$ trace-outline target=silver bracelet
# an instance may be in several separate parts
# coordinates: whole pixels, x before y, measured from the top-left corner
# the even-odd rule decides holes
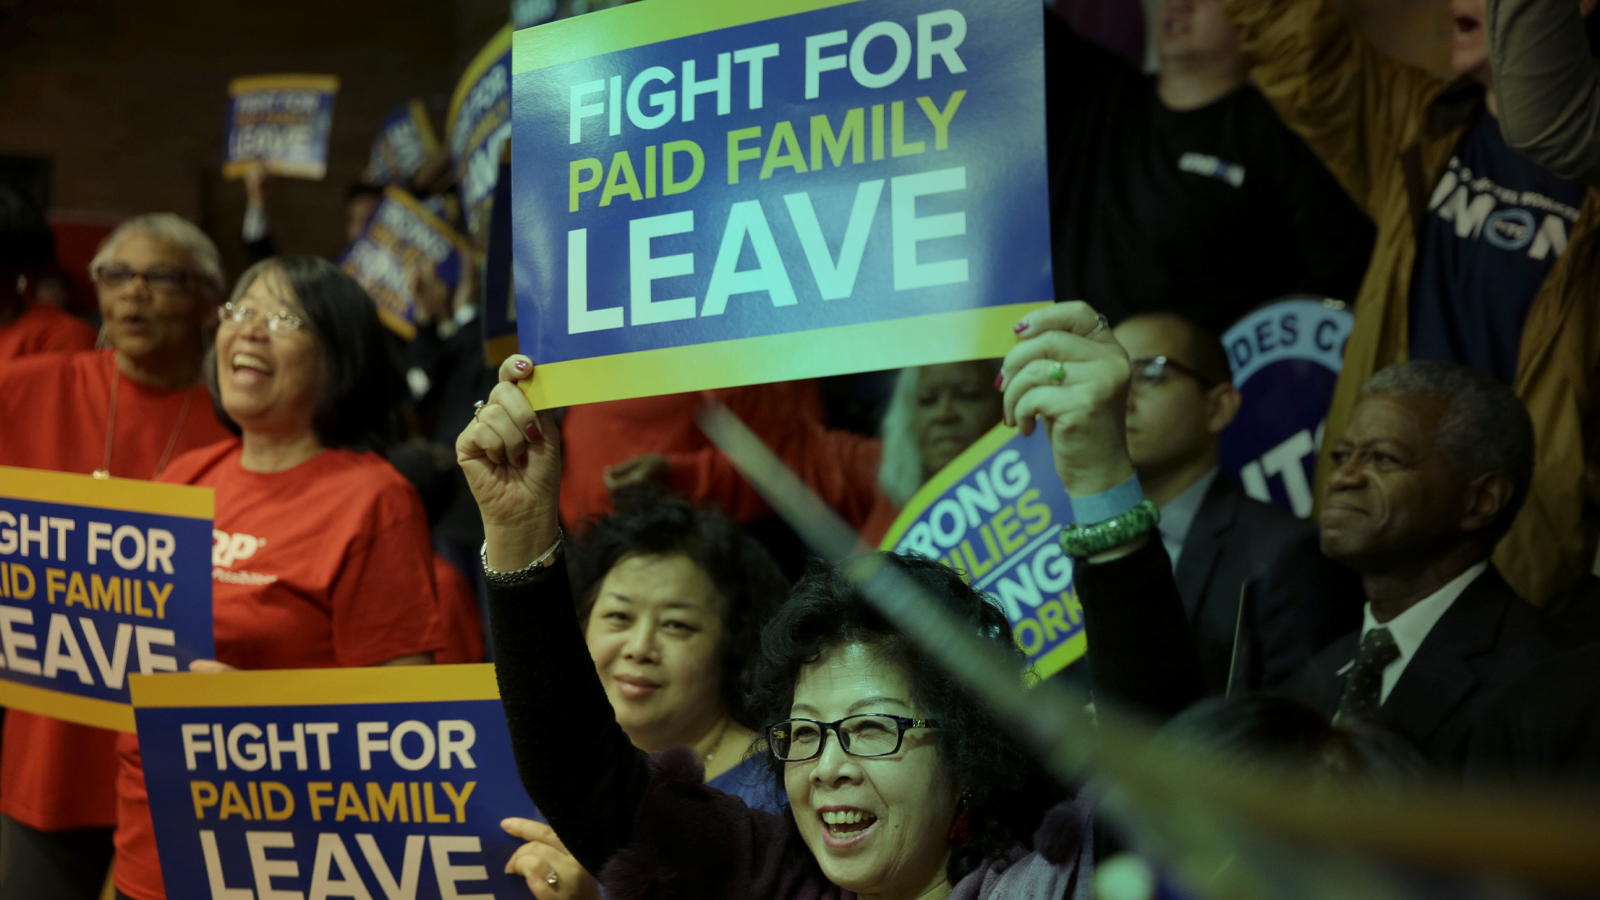
[[[558,527],[557,537],[545,552],[523,568],[510,572],[502,572],[490,569],[487,559],[487,541],[485,540],[480,551],[480,560],[486,581],[491,586],[510,586],[520,584],[533,578],[543,570],[553,566],[553,561],[564,542],[564,531]]]

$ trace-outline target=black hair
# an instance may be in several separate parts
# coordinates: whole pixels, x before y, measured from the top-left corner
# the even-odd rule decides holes
[[[1433,762],[1413,740],[1376,720],[1343,715],[1337,724],[1323,711],[1296,700],[1272,695],[1250,694],[1229,698],[1210,698],[1187,709],[1169,721],[1157,740],[1172,749],[1202,748],[1218,761],[1245,766],[1251,770],[1285,772],[1340,779],[1353,777],[1384,781],[1411,781],[1438,773]]]
[[[368,295],[352,277],[328,260],[306,256],[279,256],[257,263],[242,273],[230,298],[236,302],[255,280],[271,272],[280,276],[291,290],[321,351],[323,382],[313,415],[313,427],[323,447],[383,452],[404,434],[402,412],[406,387],[388,350],[386,332]],[[204,371],[219,421],[237,435],[241,430],[222,407],[217,381],[215,344],[207,353]]]
[[[55,237],[42,210],[28,197],[6,184],[0,184],[0,266],[29,273],[51,271],[56,268]]]
[[[941,723],[934,733],[941,764],[965,799],[970,838],[952,845],[946,876],[953,885],[987,859],[1002,855],[1013,846],[1027,842],[1049,809],[1066,797],[1066,792],[1042,771],[1025,749],[954,676],[925,654],[878,613],[839,569],[816,561],[790,594],[791,598],[762,632],[762,657],[755,668],[750,706],[768,723],[789,718],[795,687],[803,670],[833,649],[861,643],[906,673],[918,713]],[[886,553],[881,556],[908,577],[929,599],[939,602],[1010,657],[1021,674],[1027,661],[1018,648],[1004,614],[951,568],[910,553]],[[782,787],[785,764],[767,754],[772,773]],[[791,831],[791,851],[806,854]]]
[[[1189,364],[1209,379],[1219,384],[1232,382],[1231,368],[1227,354],[1219,337],[1208,329],[1188,319],[1183,319],[1189,330],[1186,351]]]
[[[645,489],[618,492],[615,511],[590,521],[571,552],[568,565],[580,624],[586,625],[605,577],[617,564],[632,556],[684,555],[706,575],[717,591],[722,625],[721,657],[722,661],[721,699],[730,716],[748,728],[760,727],[748,712],[744,699],[750,663],[759,655],[762,624],[771,618],[787,596],[789,583],[766,550],[729,518],[711,509],[696,507],[684,499]]]

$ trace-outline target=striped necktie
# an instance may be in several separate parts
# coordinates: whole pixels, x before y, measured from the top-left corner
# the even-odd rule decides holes
[[[1339,714],[1369,715],[1377,712],[1380,706],[1384,669],[1399,657],[1400,651],[1390,631],[1385,627],[1375,627],[1362,636],[1338,709]]]

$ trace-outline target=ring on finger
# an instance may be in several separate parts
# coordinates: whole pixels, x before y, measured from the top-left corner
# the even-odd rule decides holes
[[[1093,339],[1100,333],[1109,327],[1109,322],[1107,317],[1103,314],[1096,314],[1097,323],[1094,329],[1086,335],[1086,338]]]
[[[1054,386],[1059,386],[1063,384],[1066,376],[1064,364],[1057,362],[1054,367],[1047,375],[1048,381]]]
[[[545,876],[545,880],[548,885],[553,888],[559,888],[560,876],[556,871],[552,870]]]
[[[474,407],[473,419],[477,420],[481,412],[486,405],[485,401],[479,400],[474,403]]]

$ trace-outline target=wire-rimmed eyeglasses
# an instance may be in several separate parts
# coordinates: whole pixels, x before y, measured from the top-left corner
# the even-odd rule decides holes
[[[849,755],[868,758],[889,756],[899,752],[906,730],[914,728],[939,728],[939,723],[933,720],[882,714],[865,714],[847,717],[833,722],[824,722],[803,718],[793,718],[768,725],[765,731],[770,751],[777,759],[787,762],[805,761],[819,757],[823,751],[828,731],[833,731],[841,747]]]
[[[280,310],[264,318],[263,323],[267,330],[274,333],[285,334],[296,331],[304,324],[301,318],[286,311]],[[253,308],[237,305],[231,301],[223,304],[220,314],[221,322],[238,327],[244,327],[256,317],[258,311]]]

